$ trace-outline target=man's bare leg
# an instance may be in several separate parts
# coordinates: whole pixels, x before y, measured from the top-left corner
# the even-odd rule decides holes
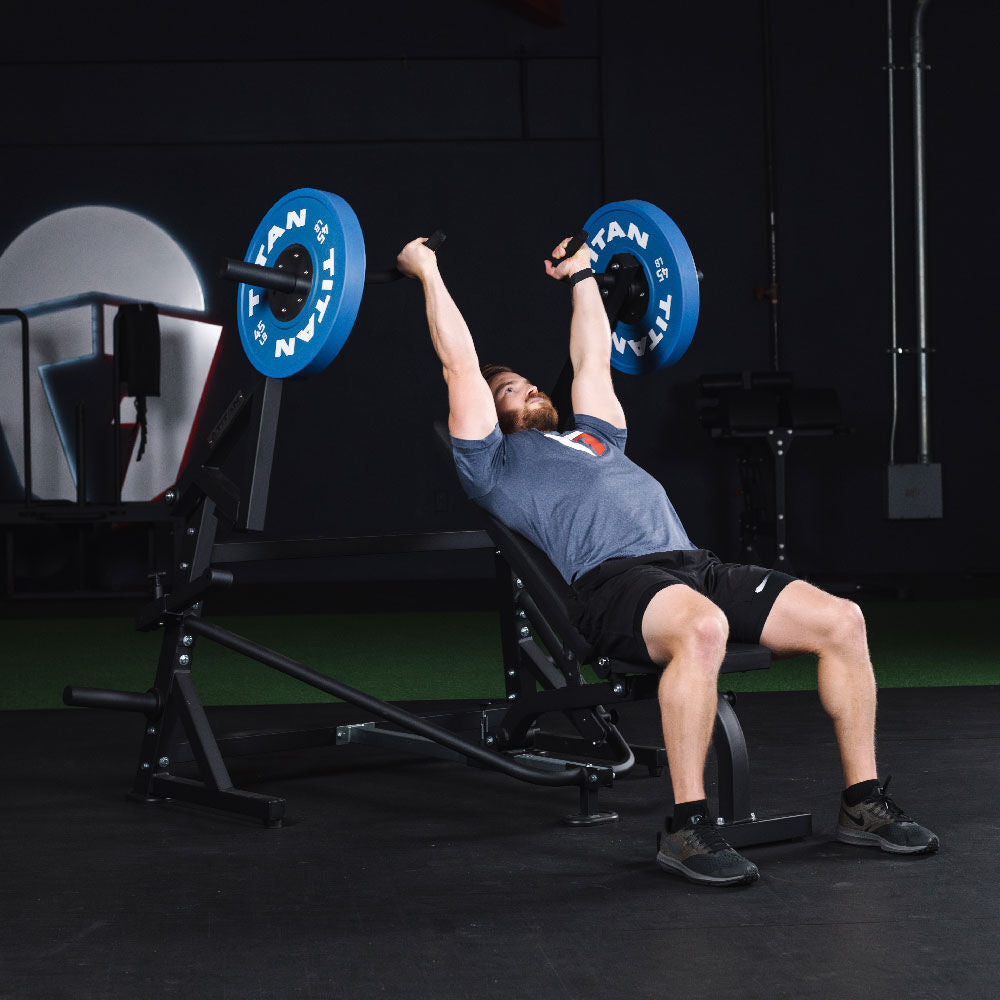
[[[845,786],[836,834],[838,840],[859,846],[876,847],[894,854],[926,855],[936,852],[940,839],[903,812],[878,784],[875,744],[876,686],[869,653],[864,618],[855,603],[830,596],[803,582],[795,580],[780,593],[764,626],[761,642],[779,655],[801,652],[815,653],[818,657],[818,687],[822,705],[832,719],[842,760]]]
[[[705,597],[683,585],[673,585],[657,593],[649,603],[642,620],[642,634],[653,662],[665,665],[658,689],[660,712],[675,802],[690,802],[705,799],[704,776],[705,762],[712,736],[717,708],[717,680],[728,637],[728,624],[722,611]]]
[[[663,869],[697,883],[721,886],[747,885],[760,878],[758,868],[728,845],[709,817],[704,786],[705,761],[712,736],[717,708],[717,679],[726,648],[729,626],[724,614],[715,604],[686,586],[676,584],[655,594],[642,618],[642,634],[653,662],[665,665],[658,688],[663,733],[674,794],[675,810],[668,826],[659,836],[656,863]]]
[[[821,703],[832,721],[842,760],[845,787],[877,777],[875,746],[876,684],[868,647],[865,623],[861,610],[853,602],[830,595],[802,581],[793,581],[779,594],[766,621],[760,641],[778,656],[811,653],[818,657],[818,689]]]

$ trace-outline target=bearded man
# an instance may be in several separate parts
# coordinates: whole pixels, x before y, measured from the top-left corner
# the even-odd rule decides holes
[[[568,258],[564,240],[545,263],[546,274],[573,289],[569,347],[572,370],[573,429],[560,433],[555,407],[531,380],[504,366],[481,367],[470,331],[439,274],[437,256],[419,238],[406,245],[396,260],[401,272],[422,282],[432,344],[442,365],[449,401],[449,428],[458,474],[469,497],[543,550],[580,597],[579,630],[601,655],[662,666],[658,700],[674,800],[673,810],[659,834],[656,862],[665,870],[702,884],[735,885],[756,881],[758,868],[726,843],[709,814],[704,785],[705,762],[715,722],[718,675],[728,639],[765,645],[777,656],[811,653],[818,658],[818,695],[833,724],[844,775],[836,837],[841,841],[900,854],[931,854],[938,848],[938,837],[903,813],[879,783],[875,752],[876,689],[863,616],[857,605],[774,569],[727,563],[691,542],[662,485],[624,455],[627,421],[610,379],[611,330],[585,245]]]

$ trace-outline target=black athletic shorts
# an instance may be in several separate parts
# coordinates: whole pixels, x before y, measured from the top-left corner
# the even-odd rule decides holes
[[[729,623],[730,639],[754,644],[759,641],[766,619],[777,596],[795,578],[780,571],[752,565],[725,563],[708,550],[680,550],[631,558],[612,559],[587,572],[575,581],[573,587],[580,600],[575,626],[601,655],[636,662],[651,662],[641,631],[642,618],[648,605],[657,592],[674,584],[684,584],[707,597],[723,611]]]

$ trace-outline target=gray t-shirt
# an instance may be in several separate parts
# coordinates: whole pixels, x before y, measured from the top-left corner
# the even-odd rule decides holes
[[[532,430],[504,435],[497,425],[485,439],[474,441],[452,438],[453,452],[460,480],[467,495],[509,527],[525,536],[548,555],[568,583],[608,559],[694,548],[661,484],[624,455],[626,431],[597,418],[576,414],[574,430],[561,433]]]

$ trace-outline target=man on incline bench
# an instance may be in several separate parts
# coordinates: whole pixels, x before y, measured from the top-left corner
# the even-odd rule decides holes
[[[658,694],[675,807],[660,837],[657,864],[698,883],[727,885],[753,882],[759,869],[727,844],[709,816],[702,776],[715,721],[718,673],[728,638],[768,646],[776,655],[817,654],[820,701],[832,720],[845,776],[836,838],[901,854],[930,854],[938,848],[938,837],[902,813],[878,781],[874,745],[876,689],[861,609],[776,570],[726,563],[691,543],[661,485],[623,455],[627,424],[610,375],[611,331],[585,246],[566,259],[564,240],[545,264],[548,275],[572,285],[570,344],[575,430],[560,435],[553,403],[527,379],[503,366],[481,368],[469,329],[440,277],[436,255],[416,239],[401,250],[396,264],[403,273],[422,282],[432,343],[442,365],[449,396],[449,428],[460,478],[469,497],[541,548],[582,598],[581,634],[603,655],[663,665]]]

